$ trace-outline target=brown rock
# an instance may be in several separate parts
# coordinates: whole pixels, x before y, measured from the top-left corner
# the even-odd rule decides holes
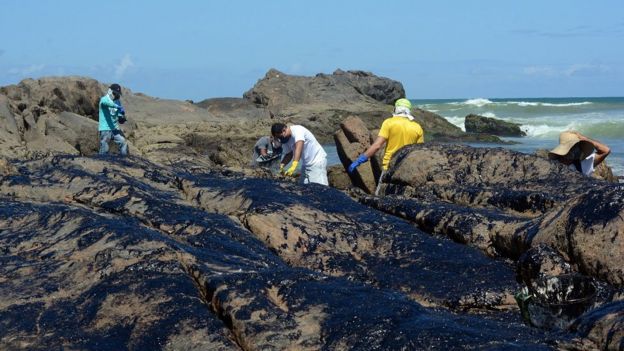
[[[370,146],[371,136],[364,123],[358,117],[350,116],[340,124],[341,129],[334,134],[334,138],[338,155],[346,171],[352,162]],[[377,181],[379,173],[375,174],[375,170],[373,166],[375,161],[362,164],[351,174],[348,174],[354,185],[369,193],[374,193],[377,185]]]
[[[352,186],[351,180],[347,173],[342,165],[334,165],[327,168],[328,180],[330,186],[341,190],[345,190]]]
[[[5,158],[0,156],[0,175],[5,176],[16,174],[17,174],[17,169],[13,166],[9,160]]]

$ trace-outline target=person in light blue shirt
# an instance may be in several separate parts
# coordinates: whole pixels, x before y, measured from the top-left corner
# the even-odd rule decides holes
[[[112,138],[118,146],[121,155],[125,156],[128,152],[127,142],[120,127],[125,121],[125,110],[121,104],[120,99],[122,94],[120,85],[115,83],[110,86],[106,95],[101,98],[99,102],[99,142],[100,140],[99,155],[107,154],[109,150],[109,143]]]

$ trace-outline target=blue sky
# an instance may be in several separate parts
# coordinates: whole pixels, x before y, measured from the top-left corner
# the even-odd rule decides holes
[[[16,84],[23,79],[54,75],[79,75],[92,77],[106,83],[118,82],[134,91],[164,98],[201,100],[210,97],[240,96],[271,68],[298,75],[330,73],[336,69],[368,71],[403,82],[408,98],[427,98],[624,96],[624,1],[531,0],[519,1],[421,1],[317,0],[308,2],[292,0],[241,1],[170,1],[0,0],[0,34],[0,85]]]

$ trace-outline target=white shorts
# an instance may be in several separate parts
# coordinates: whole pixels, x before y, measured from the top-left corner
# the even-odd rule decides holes
[[[325,157],[322,160],[314,164],[307,165],[303,165],[301,169],[302,173],[301,172],[300,182],[303,184],[316,183],[328,186],[327,170],[326,169],[327,161]]]

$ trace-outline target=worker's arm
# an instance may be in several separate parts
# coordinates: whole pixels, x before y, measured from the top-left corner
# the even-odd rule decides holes
[[[378,151],[383,147],[387,140],[383,136],[378,136],[371,146],[352,163],[348,168],[348,172],[351,173],[360,165],[366,162]]]
[[[100,100],[100,104],[101,104],[107,107],[118,108],[122,107],[120,106],[122,105],[118,104],[107,96],[105,96]]]
[[[301,155],[304,143],[304,142],[305,141],[301,140],[300,141],[296,141],[295,144],[293,155],[292,163],[288,170],[284,173],[285,175],[290,176],[294,175],[294,173],[298,165]]]
[[[301,155],[304,143],[303,139],[299,141],[296,141],[295,146],[294,152],[293,161],[299,162]]]
[[[373,156],[383,147],[386,142],[386,139],[380,136],[378,136],[374,142],[364,153],[365,156],[370,159]]]
[[[282,160],[280,164],[280,169],[281,169],[290,162],[293,156],[293,152],[288,152],[282,159]]]
[[[585,136],[578,132],[575,132],[581,141],[586,141],[592,144],[596,150],[596,154],[594,160],[594,166],[597,166],[604,161],[606,157],[610,154],[611,151],[609,147],[602,143],[598,141],[589,138]]]

